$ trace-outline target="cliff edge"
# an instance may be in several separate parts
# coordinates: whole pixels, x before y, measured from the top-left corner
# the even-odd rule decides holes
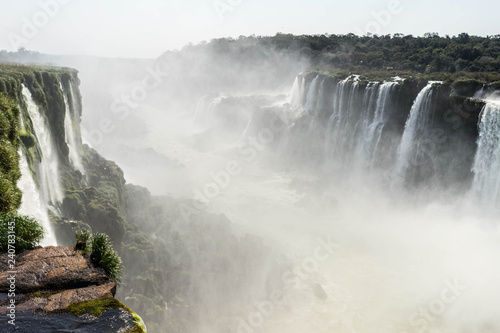
[[[7,253],[0,255],[0,314],[4,319],[0,321],[0,332],[8,332],[106,332],[146,332],[145,326],[139,317],[115,298],[116,285],[102,268],[94,266],[88,257],[83,255],[73,247],[56,247],[50,246],[30,251],[25,251],[15,257],[15,268],[9,267],[9,258]]]

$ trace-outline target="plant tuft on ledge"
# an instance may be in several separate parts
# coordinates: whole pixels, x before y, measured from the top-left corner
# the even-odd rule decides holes
[[[93,235],[91,231],[85,230],[76,232],[75,234],[77,242],[74,249],[82,251],[82,255],[89,255],[91,262],[97,266],[102,267],[111,278],[119,285],[121,281],[121,275],[123,267],[121,259],[114,249],[110,238],[107,234],[99,233]]]

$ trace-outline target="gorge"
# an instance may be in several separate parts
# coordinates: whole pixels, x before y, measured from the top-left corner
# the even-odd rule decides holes
[[[464,77],[454,79],[388,72],[381,79],[363,71],[326,71],[276,57],[283,68],[266,61],[255,75],[252,61],[248,70],[231,63],[212,62],[223,73],[241,70],[241,78],[192,72],[174,62],[170,69],[175,73],[134,108],[115,110],[111,92],[104,89],[124,83],[101,66],[102,74],[84,67],[75,69],[34,65],[1,65],[0,88],[19,107],[19,165],[22,176],[17,184],[23,194],[19,212],[37,217],[47,232],[42,245],[74,246],[74,231],[84,229],[109,234],[124,263],[122,283],[116,290],[116,298],[143,317],[149,332],[347,332],[494,332],[500,328],[498,316],[500,269],[495,266],[500,250],[497,221],[500,192],[500,151],[498,81]],[[102,132],[102,143],[92,139],[92,128],[108,129],[112,126],[89,126],[108,115],[116,129]],[[134,72],[121,63],[116,67],[126,75]],[[124,89],[135,91],[137,82],[127,82]],[[60,317],[71,322],[79,318]]]

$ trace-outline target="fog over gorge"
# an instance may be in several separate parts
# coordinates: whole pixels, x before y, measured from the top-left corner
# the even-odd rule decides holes
[[[500,73],[500,34],[481,22],[494,18],[473,19],[478,13],[472,8],[467,22],[456,23],[470,9],[460,1],[446,12],[444,2],[426,3],[430,14],[405,1],[333,5],[317,0],[304,10],[299,2],[259,4],[242,1],[149,1],[102,4],[48,0],[4,7],[6,20],[0,58],[0,232],[9,233],[1,224],[16,215],[31,216],[46,230],[39,243],[25,251],[41,251],[38,246],[68,247],[83,258],[58,270],[17,249],[16,298],[8,296],[14,282],[0,286],[0,332],[73,332],[272,333],[339,332],[354,333],[500,333]],[[122,266],[119,274],[95,259],[98,245],[87,246],[103,232]],[[74,306],[116,298],[120,306],[103,305],[103,312],[75,312]],[[96,266],[91,275],[85,271],[62,287],[64,277],[93,262]],[[104,296],[90,298],[81,288],[112,288]],[[100,272],[108,277],[87,284],[80,279]],[[2,236],[0,260],[7,261],[7,236]],[[11,321],[10,299],[15,299],[15,325]],[[0,264],[0,278],[8,271],[6,262]],[[46,13],[47,23],[37,20],[37,13]],[[78,234],[86,231],[91,237],[83,242]],[[494,11],[499,4],[483,1]],[[16,228],[17,247],[22,233]]]

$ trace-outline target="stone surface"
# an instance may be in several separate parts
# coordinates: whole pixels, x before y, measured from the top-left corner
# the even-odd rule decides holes
[[[74,303],[82,302],[84,301],[95,300],[101,298],[113,298],[116,288],[116,284],[112,282],[107,284],[99,286],[92,286],[84,288],[66,290],[60,293],[51,296],[48,300],[48,304],[42,308],[47,312],[52,312],[63,309]]]
[[[73,247],[47,247],[30,251],[26,251],[16,257],[16,290],[18,293],[29,292],[39,289],[56,289],[60,290],[77,288],[108,283],[110,280],[102,268],[95,267],[89,263],[89,259],[84,257],[80,252],[74,251]],[[10,283],[6,280],[10,275],[6,269],[6,267],[2,267],[3,270],[0,274],[0,292],[6,291]],[[5,264],[8,260],[5,255],[1,255],[0,261]]]
[[[93,266],[89,259],[85,257],[73,247],[46,247],[30,251],[26,251],[16,257],[16,270],[15,325],[8,324],[6,319],[0,323],[0,332],[39,332],[43,333],[62,332],[128,332],[139,327],[133,313],[120,307],[104,311],[102,315],[96,318],[87,314],[75,317],[63,310],[74,303],[97,300],[103,298],[114,298],[116,291],[116,285],[105,273],[103,269]],[[0,315],[7,317],[9,300],[6,293],[9,287],[6,279],[9,275],[7,266],[8,258],[5,254],[0,256]]]

